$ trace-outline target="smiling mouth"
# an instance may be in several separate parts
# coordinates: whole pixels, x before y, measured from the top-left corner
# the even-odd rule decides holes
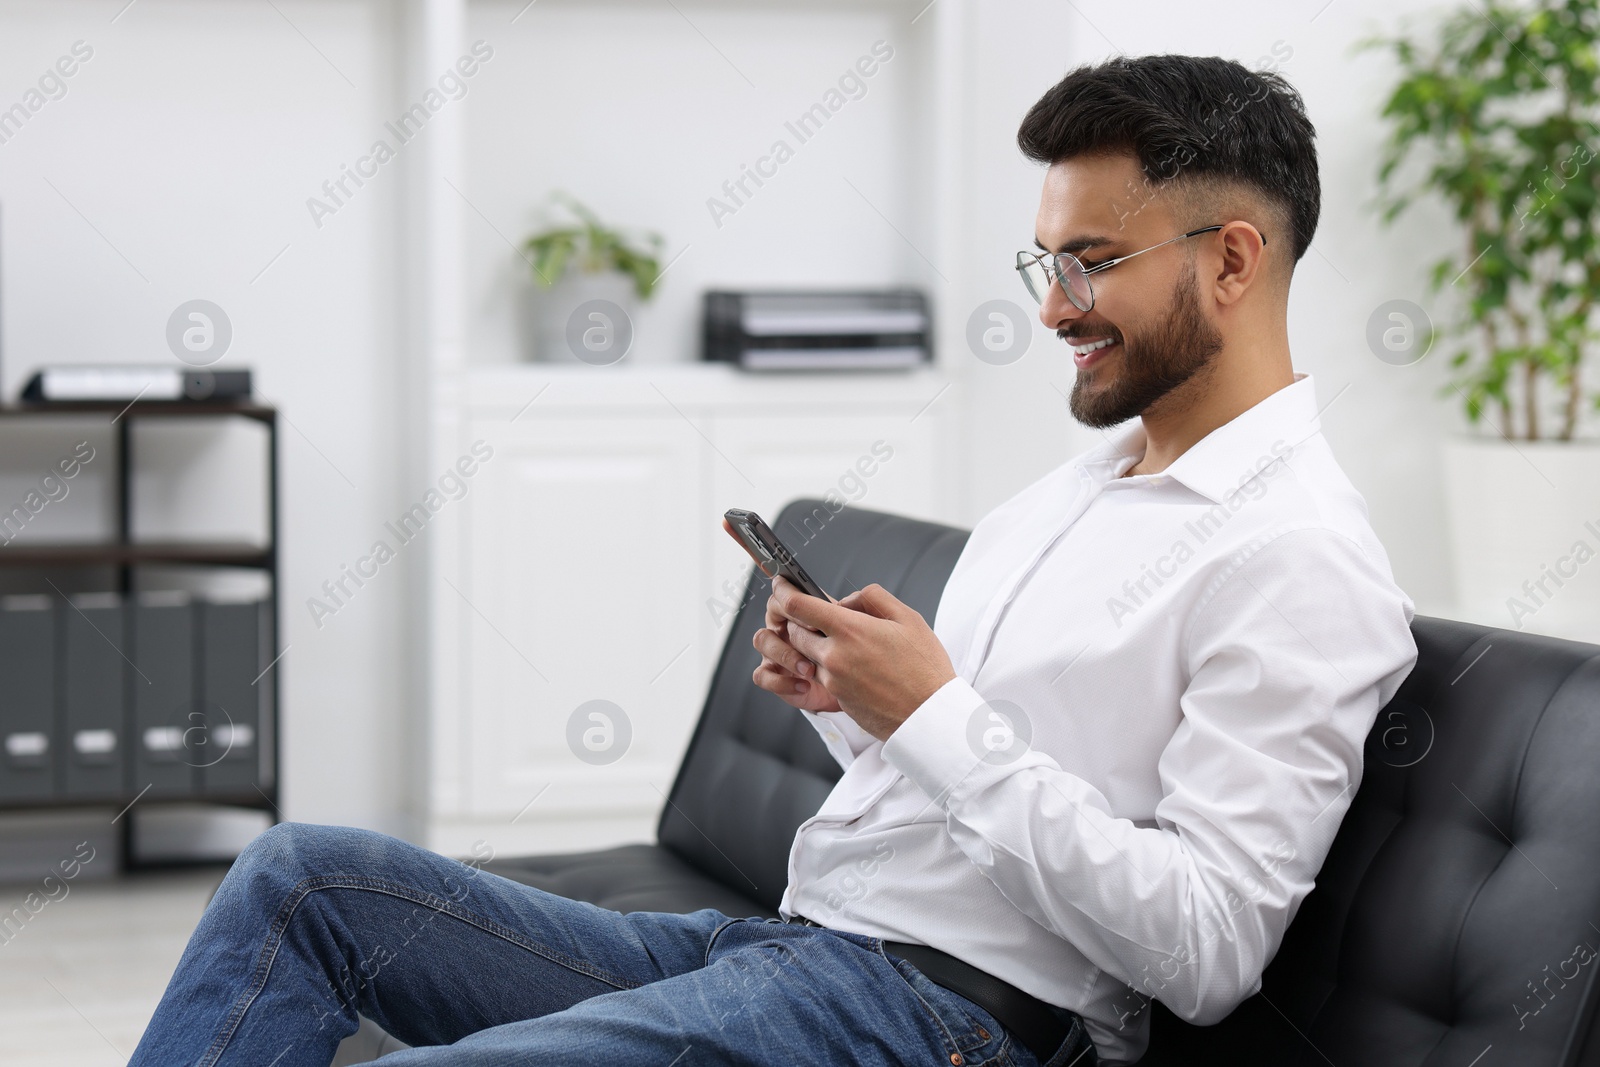
[[[1079,343],[1069,342],[1074,366],[1080,370],[1092,367],[1120,350],[1118,339],[1103,337]]]
[[[1075,356],[1085,356],[1116,343],[1114,339],[1108,337],[1082,344],[1072,344],[1071,347]]]

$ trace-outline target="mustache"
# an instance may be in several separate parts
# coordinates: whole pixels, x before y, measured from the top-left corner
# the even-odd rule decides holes
[[[1111,338],[1114,342],[1121,343],[1124,339],[1120,332],[1111,327],[1100,331],[1078,329],[1070,331],[1065,329],[1057,330],[1058,338],[1068,343],[1080,343],[1085,339]]]

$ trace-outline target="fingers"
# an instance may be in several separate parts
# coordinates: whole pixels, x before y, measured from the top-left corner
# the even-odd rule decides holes
[[[905,613],[917,614],[880,584],[872,583],[854,592],[839,603],[863,613],[887,620],[905,621]]]
[[[780,637],[797,652],[803,661],[808,661],[814,673],[824,653],[822,645],[828,640],[827,635],[821,634],[791,620],[779,632]]]
[[[796,621],[783,607],[786,589],[789,594],[812,600],[799,592],[792,584],[780,577],[774,579],[774,591],[768,598],[765,615],[765,625],[780,635],[785,633],[787,625],[792,621]],[[814,627],[800,623],[813,632],[822,632]],[[782,589],[777,585],[780,581],[784,583]]]
[[[769,612],[775,606],[780,615],[815,631],[825,633],[831,632],[830,624],[839,625],[843,612],[839,603],[826,601],[806,594],[780,575],[774,578],[772,584],[773,592],[769,605]]]
[[[790,644],[784,637],[781,630],[761,628],[753,635],[752,644],[763,657],[763,666],[772,665],[793,676],[804,678],[815,674],[815,665]],[[787,625],[780,617],[779,627]]]
[[[764,660],[752,675],[757,685],[786,699],[793,697],[802,697],[810,690],[810,683],[776,667],[776,666]]]
[[[842,710],[836,698],[819,682],[808,682],[794,677],[774,666],[765,663],[753,672],[752,678],[758,686],[776,695],[792,707],[814,711],[838,711]]]

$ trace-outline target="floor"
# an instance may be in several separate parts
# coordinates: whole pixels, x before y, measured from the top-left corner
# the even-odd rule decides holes
[[[19,883],[0,886],[0,919],[21,907],[30,892],[38,892],[32,917],[0,929],[0,1063],[17,1067],[121,1067],[131,1055],[224,868],[218,867],[141,873],[113,880],[54,883],[48,888]]]
[[[115,880],[53,882],[47,892],[34,884],[0,884],[0,921],[20,908],[30,892],[39,892],[31,918],[0,926],[0,1064],[12,1067],[123,1067],[131,1056],[202,912],[226,868],[219,866],[126,875]],[[361,1030],[342,1044],[334,1066],[368,1062],[385,1052],[405,1047],[363,1018]]]

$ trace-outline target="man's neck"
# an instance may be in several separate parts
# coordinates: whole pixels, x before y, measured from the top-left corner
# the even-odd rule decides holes
[[[1122,476],[1158,474],[1197,442],[1295,380],[1286,345],[1281,359],[1243,363],[1226,359],[1223,353],[1203,371],[1147,409],[1141,418],[1147,440],[1144,454]]]

